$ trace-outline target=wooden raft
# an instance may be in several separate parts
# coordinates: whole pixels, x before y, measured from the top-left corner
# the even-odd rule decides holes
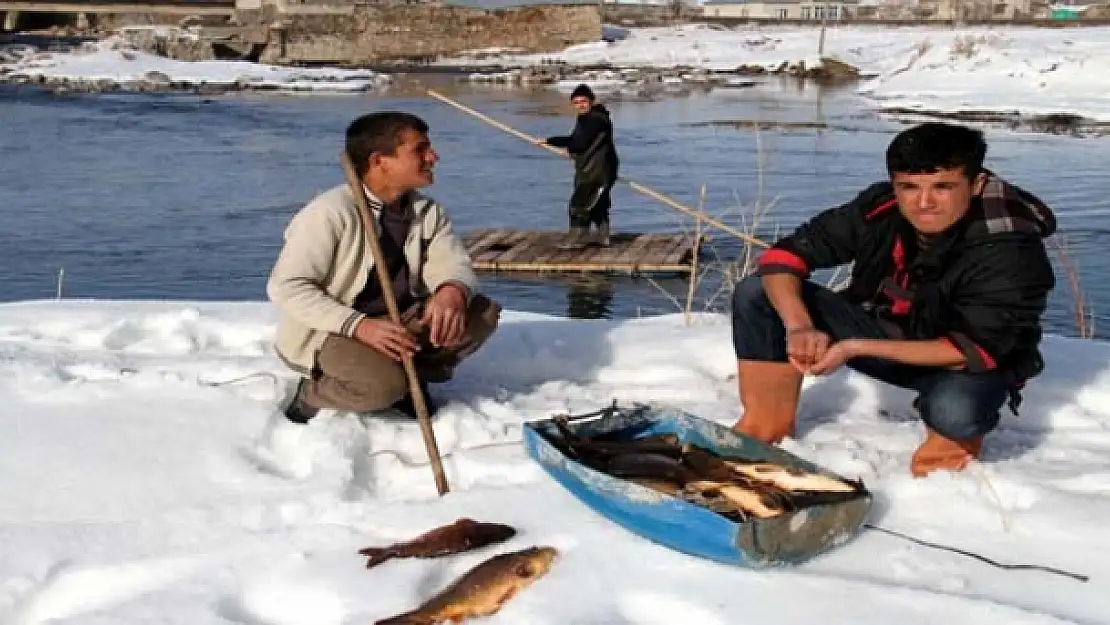
[[[567,238],[566,231],[525,231],[506,229],[483,229],[463,235],[463,240],[476,270],[490,271],[567,272],[616,272],[634,275],[652,273],[674,273],[689,274],[692,270],[694,257],[699,251],[701,239],[692,234],[656,234],[614,233],[608,247],[593,245],[577,250],[560,250],[556,246]]]

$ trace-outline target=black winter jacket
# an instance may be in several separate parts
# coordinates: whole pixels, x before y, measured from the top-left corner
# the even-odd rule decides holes
[[[853,261],[851,280],[844,296],[870,310],[875,316],[896,326],[907,339],[947,339],[966,356],[968,372],[1002,371],[1017,388],[1044,369],[1038,346],[1042,336],[1041,318],[1056,282],[1043,240],[1055,232],[1057,222],[1051,210],[1035,196],[988,172],[988,181],[981,196],[974,198],[968,214],[947,231],[940,233],[923,254],[916,254],[916,232],[899,211],[890,182],[875,183],[846,204],[820,213],[772,246],[760,259],[760,274],[788,272],[806,279],[814,269],[836,267]]]
[[[608,111],[602,104],[594,104],[588,113],[577,116],[576,123],[571,135],[548,137],[545,142],[551,146],[565,148],[574,159],[576,176],[583,183],[601,185],[615,183],[619,169],[619,160],[614,141],[614,128]]]

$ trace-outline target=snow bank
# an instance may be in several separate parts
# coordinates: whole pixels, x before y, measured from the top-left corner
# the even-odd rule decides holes
[[[378,620],[416,605],[492,552],[549,544],[562,552],[552,571],[487,622],[524,625],[726,623],[978,624],[1110,623],[1107,520],[1110,510],[1110,346],[1049,336],[1044,343],[1049,368],[1029,386],[1020,418],[1005,412],[1001,428],[987,439],[984,462],[968,473],[909,478],[908,458],[923,434],[906,393],[845,371],[807,383],[798,437],[783,446],[844,475],[863,478],[878,498],[873,522],[920,538],[960,547],[1009,563],[1037,563],[1089,574],[1089,584],[1032,570],[1002,570],[950,552],[931,550],[873,531],[806,565],[759,573],[697,560],[645,541],[587,510],[530,461],[519,444],[521,423],[560,411],[585,412],[618,400],[667,402],[722,424],[735,421],[738,405],[727,319],[703,314],[687,328],[679,315],[623,321],[579,321],[508,311],[499,330],[450,383],[431,387],[442,406],[435,427],[453,491],[438,499],[415,423],[369,422],[327,411],[304,427],[284,422],[274,408],[292,378],[270,353],[274,312],[263,303],[101,302],[13,302],[0,310],[0,623],[23,624],[337,625]],[[513,524],[520,534],[500,547],[436,560],[397,560],[367,571],[357,549],[402,539],[462,516]],[[278,388],[264,375],[211,387],[259,371],[282,380]]]
[[[362,92],[390,82],[390,76],[369,71],[332,68],[287,68],[243,61],[180,61],[139,51],[117,37],[85,44],[71,51],[42,51],[24,46],[14,54],[9,50],[8,55],[17,58],[6,60],[0,57],[0,78],[12,82],[42,82],[103,90],[119,88],[144,90],[204,88],[222,90],[259,90],[333,92]]]
[[[1110,27],[1094,27],[1063,29],[1045,28],[969,27],[965,28],[841,26],[827,29],[824,55],[857,67],[867,79],[858,89],[866,104],[881,109],[911,109],[927,112],[955,113],[970,111],[1015,112],[1020,115],[1073,114],[1100,121],[1110,121],[1110,75],[1100,69],[1110,64]],[[732,29],[705,24],[632,29],[626,38],[611,43],[602,41],[572,46],[556,54],[502,55],[497,59],[505,65],[537,65],[564,63],[576,66],[607,64],[618,67],[692,67],[720,71],[774,71],[803,63],[809,68],[820,66],[819,28],[748,26]]]
[[[860,87],[858,92],[870,103],[880,108],[894,108],[955,113],[962,112],[1010,112],[1022,116],[1073,114],[1101,122],[1110,121],[1110,74],[1102,70],[1110,60],[1110,49],[1103,43],[1110,34],[1110,30],[1102,28],[1081,28],[1062,31],[1054,29],[1002,30],[969,29],[930,33],[914,42],[911,49],[898,49],[889,60],[871,63],[880,73]]]

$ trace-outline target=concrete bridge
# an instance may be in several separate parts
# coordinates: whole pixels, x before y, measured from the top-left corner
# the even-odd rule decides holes
[[[51,14],[75,16],[78,23],[87,22],[87,16],[91,14],[143,14],[215,16],[232,16],[235,9],[235,0],[143,0],[131,2],[124,0],[78,0],[60,1],[38,0],[0,0],[0,12],[4,17],[2,25],[2,31],[11,31],[19,29],[22,16]]]

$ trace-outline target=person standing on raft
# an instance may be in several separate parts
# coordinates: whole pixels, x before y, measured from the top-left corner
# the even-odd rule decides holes
[[[610,242],[610,215],[611,203],[610,192],[618,177],[619,160],[614,141],[614,130],[609,111],[601,104],[597,103],[595,95],[587,85],[579,84],[572,93],[570,101],[577,114],[576,124],[570,136],[554,136],[537,140],[537,144],[567,149],[568,154],[574,161],[575,172],[572,192],[569,203],[569,233],[566,241],[559,245],[559,249],[583,249],[590,243],[589,232],[591,225],[597,228],[595,243],[607,247]]]

